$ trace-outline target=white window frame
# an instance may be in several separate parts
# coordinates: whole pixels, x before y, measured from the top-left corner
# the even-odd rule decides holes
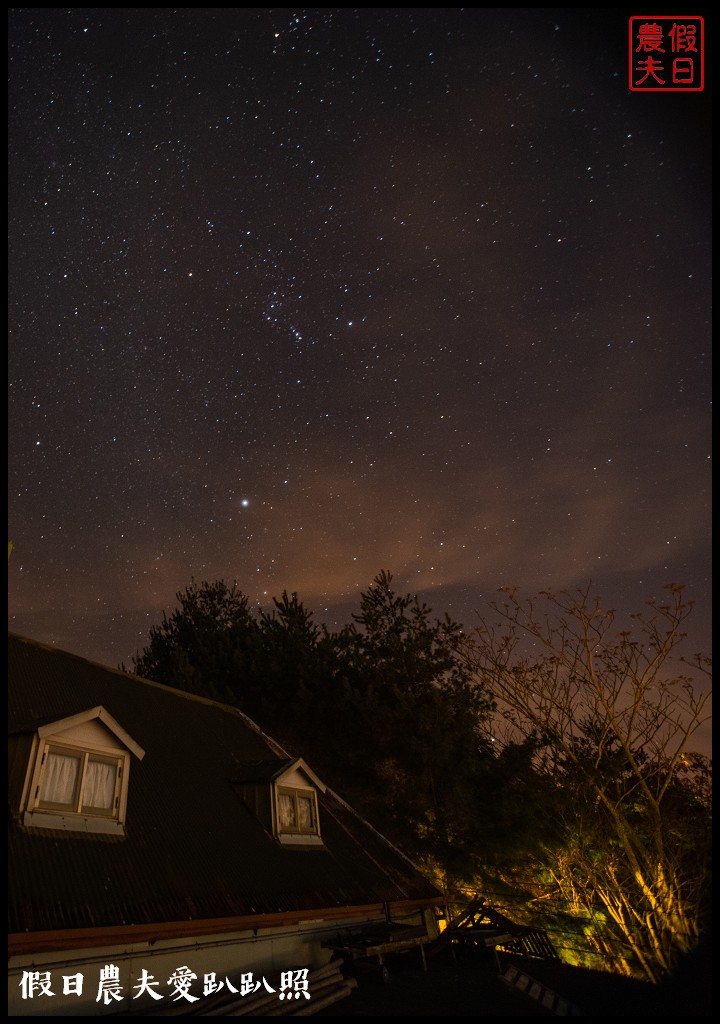
[[[283,835],[304,836],[319,836],[319,825],[316,792],[312,789],[302,789],[277,784],[276,791],[278,814],[278,832]],[[282,824],[280,806],[282,797],[293,799],[294,805],[295,826]],[[299,799],[309,800],[311,808],[312,824],[308,827],[304,827],[300,824]]]
[[[141,761],[145,753],[103,707],[99,706],[80,714],[40,727],[35,735],[23,793],[23,822],[25,826],[81,832],[124,835],[129,783],[131,753]],[[43,789],[51,754],[76,758],[80,765],[71,800],[51,800]],[[114,766],[115,776],[110,808],[86,804],[90,764],[97,763]]]
[[[97,816],[118,820],[123,779],[127,771],[128,755],[120,750],[93,748],[84,748],[48,740],[44,741],[40,755],[37,782],[33,790],[33,810],[49,811],[62,814],[76,814],[86,816]],[[55,801],[42,796],[50,759],[52,754],[74,758],[79,762],[78,777],[75,781],[73,799],[67,802]],[[115,769],[115,777],[110,807],[106,809],[88,804],[85,799],[90,763],[99,763],[113,765]]]
[[[326,788],[302,759],[297,759],[274,777],[272,789],[273,821],[273,833],[280,844],[286,847],[308,848],[324,846],[321,833],[317,791],[324,792]],[[295,824],[290,826],[282,824],[281,805],[281,797],[288,797],[294,799],[295,811]],[[310,826],[301,826],[298,802],[302,798],[310,801],[312,821]]]

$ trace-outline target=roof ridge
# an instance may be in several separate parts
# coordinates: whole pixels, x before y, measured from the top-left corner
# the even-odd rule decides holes
[[[257,723],[238,707],[149,679],[123,669],[115,668],[46,643],[9,631],[8,637],[31,645],[55,654],[79,661],[120,677],[132,680],[137,683],[159,689],[190,701],[217,708],[238,717],[270,746],[278,756],[290,759],[295,756],[290,753],[260,727]]]

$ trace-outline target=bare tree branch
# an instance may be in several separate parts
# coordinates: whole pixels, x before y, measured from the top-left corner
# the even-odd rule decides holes
[[[690,856],[687,839],[673,825],[678,812],[677,789],[688,785],[689,743],[699,728],[710,720],[709,661],[698,655],[690,662],[681,662],[676,652],[685,639],[684,624],[693,604],[683,600],[682,587],[669,584],[667,602],[648,601],[647,610],[632,616],[632,629],[618,629],[615,610],[603,608],[588,588],[573,594],[542,593],[529,601],[510,588],[491,607],[500,619],[495,625],[482,620],[468,639],[465,655],[485,689],[492,694],[505,721],[520,735],[541,737],[537,768],[552,773],[563,793],[567,847],[554,868],[554,877],[572,903],[591,914],[600,905],[648,978],[656,982],[698,939],[707,875]]]

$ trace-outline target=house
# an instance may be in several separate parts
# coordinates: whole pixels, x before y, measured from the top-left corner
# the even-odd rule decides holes
[[[16,635],[9,636],[9,1013],[16,1016],[157,1013],[160,1007],[199,1001],[222,986],[244,993],[288,989],[293,978],[297,991],[283,994],[307,999],[307,974],[330,962],[334,942],[373,928],[406,926],[421,942],[434,937],[441,894],[405,857],[316,776],[310,765],[286,752],[237,709],[106,667]]]

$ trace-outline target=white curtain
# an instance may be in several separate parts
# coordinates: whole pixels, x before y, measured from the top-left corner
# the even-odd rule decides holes
[[[70,806],[74,806],[76,787],[80,765],[80,758],[64,754],[48,752],[42,788],[39,801]]]
[[[311,798],[299,796],[298,801],[299,825],[302,831],[311,831],[314,829],[313,812],[313,802]]]
[[[114,764],[88,759],[83,796],[83,808],[99,808],[105,810],[112,810],[117,768]]]
[[[282,827],[295,829],[297,827],[295,807],[295,802],[292,796],[284,794],[279,794],[279,811],[280,823]]]

